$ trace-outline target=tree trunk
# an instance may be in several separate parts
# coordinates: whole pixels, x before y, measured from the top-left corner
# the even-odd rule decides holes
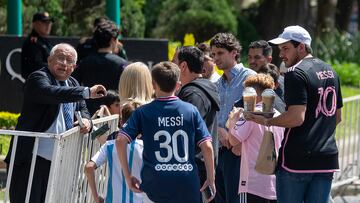
[[[353,0],[338,0],[336,11],[336,20],[335,24],[339,31],[348,31],[349,22],[351,14],[353,4]]]
[[[311,9],[310,2],[312,0],[291,0],[293,1],[285,0],[263,0],[260,5],[258,18],[256,20],[256,26],[260,34],[264,39],[268,40],[273,38],[279,35],[286,26],[293,25],[298,25],[302,26],[310,32],[313,35],[315,26],[314,16]]]
[[[318,0],[318,4],[317,21],[317,36],[322,36],[333,31],[335,27],[335,16],[336,10],[337,0]],[[340,0],[341,3],[342,0]]]

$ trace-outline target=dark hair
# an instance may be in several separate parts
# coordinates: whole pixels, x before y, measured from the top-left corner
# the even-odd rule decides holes
[[[136,109],[142,105],[143,104],[137,101],[129,101],[127,102],[122,106],[121,113],[121,122],[124,123],[129,119],[131,115]]]
[[[254,41],[250,43],[249,48],[249,49],[252,48],[261,48],[263,51],[263,55],[266,56],[271,56],[272,54],[272,47],[264,40],[260,40],[258,41]]]
[[[205,55],[209,55],[210,57],[211,53],[210,45],[205,43],[199,43],[201,44],[197,44],[196,47],[201,50],[204,54]]]
[[[240,59],[240,55],[242,48],[239,42],[233,34],[229,33],[218,33],[211,39],[210,43],[210,47],[212,47],[214,46],[218,48],[223,48],[230,52],[233,50],[236,50],[237,52],[236,58],[234,59],[238,60],[239,57]]]
[[[309,45],[305,44],[304,43],[305,47],[305,50],[306,52],[311,54],[312,53],[312,49]],[[300,44],[300,42],[294,40],[290,40],[290,43],[293,44],[293,45],[295,48],[299,46]]]
[[[300,42],[293,40],[288,41],[296,48],[297,47],[300,45]]]
[[[109,106],[116,102],[120,102],[120,100],[118,92],[113,90],[109,90],[108,89],[107,94],[103,99],[103,104],[107,106],[107,107],[111,107]]]
[[[204,54],[201,50],[196,47],[192,46],[185,46],[183,47],[179,47],[177,51],[178,53],[178,57],[179,63],[183,62],[185,61],[190,71],[190,72],[199,73],[199,74],[203,72]]]
[[[153,67],[151,71],[152,79],[156,82],[159,87],[161,91],[168,92],[172,92],[175,88],[180,76],[180,70],[178,66],[174,63],[166,61],[167,62],[161,62],[157,64]]]
[[[110,43],[111,39],[116,38],[117,38],[120,32],[116,25],[111,21],[107,20],[99,24],[96,29],[93,35],[97,48],[105,48],[110,46]]]
[[[108,20],[108,18],[106,17],[98,17],[94,20],[93,25],[94,29],[96,27],[100,24]]]
[[[272,64],[267,64],[263,66],[258,70],[258,73],[261,73],[270,75],[273,79],[276,84],[280,75],[279,69],[276,65]]]

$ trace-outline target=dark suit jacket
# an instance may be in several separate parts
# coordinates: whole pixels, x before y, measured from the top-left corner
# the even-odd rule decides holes
[[[32,73],[29,77],[25,84],[23,105],[21,113],[15,130],[38,132],[44,132],[50,127],[57,117],[60,109],[60,104],[62,103],[77,102],[75,111],[81,111],[82,117],[90,119],[90,117],[83,96],[83,91],[85,87],[81,87],[75,79],[71,77],[68,80],[69,86],[58,86],[55,79],[46,67]],[[20,164],[31,160],[34,138],[19,136],[16,152],[15,164]],[[5,162],[9,163],[12,149],[12,146],[10,148],[6,157]],[[13,142],[13,137],[11,140],[11,146]]]

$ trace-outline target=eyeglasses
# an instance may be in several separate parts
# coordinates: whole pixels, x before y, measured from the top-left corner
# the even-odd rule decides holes
[[[56,63],[67,66],[74,66],[76,63],[77,62],[73,60],[65,57],[66,56],[58,56],[58,58],[57,56],[55,60],[56,62]]]

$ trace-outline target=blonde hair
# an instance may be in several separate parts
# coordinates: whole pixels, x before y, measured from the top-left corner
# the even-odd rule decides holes
[[[248,76],[246,80],[244,82],[244,86],[247,87],[253,87],[262,91],[266,89],[274,89],[275,86],[273,78],[270,76],[269,75],[260,73],[261,74],[252,75]]]
[[[136,62],[128,65],[124,70],[121,75],[119,83],[119,93],[120,101],[130,98],[134,99],[141,102],[147,103],[152,100],[153,90],[151,74],[148,67],[144,63],[140,62]]]

